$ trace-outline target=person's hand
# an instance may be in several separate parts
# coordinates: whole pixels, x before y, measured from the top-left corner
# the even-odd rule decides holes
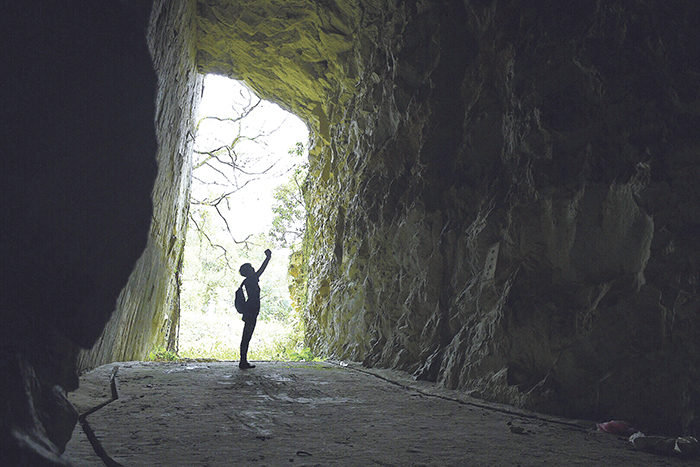
[[[266,249],[264,253],[265,253],[266,257],[269,258],[271,257],[271,251],[270,249]]]

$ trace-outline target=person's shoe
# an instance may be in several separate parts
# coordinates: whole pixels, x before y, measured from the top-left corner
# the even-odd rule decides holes
[[[255,365],[248,363],[250,362],[245,361],[241,361],[239,364],[239,368],[244,370],[246,369],[250,369],[255,368]]]

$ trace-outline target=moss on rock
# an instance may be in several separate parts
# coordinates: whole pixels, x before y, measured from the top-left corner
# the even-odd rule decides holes
[[[696,370],[700,361],[697,343],[690,337],[700,322],[697,273],[700,254],[696,240],[698,221],[697,124],[700,51],[691,39],[700,17],[698,6],[689,2],[587,3],[458,2],[338,1],[198,1],[198,69],[244,80],[263,97],[276,101],[308,122],[314,135],[308,191],[310,245],[306,335],[315,352],[413,371],[416,376],[496,400],[545,411],[590,418],[625,417],[649,428],[688,432],[695,427],[700,394]]]

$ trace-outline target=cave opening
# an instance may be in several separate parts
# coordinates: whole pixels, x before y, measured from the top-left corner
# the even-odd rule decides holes
[[[31,465],[66,465],[61,456],[79,413],[119,453],[137,433],[115,429],[106,415],[131,402],[137,413],[155,406],[132,396],[109,406],[97,400],[76,414],[64,395],[78,389],[77,372],[141,359],[155,346],[169,346],[177,329],[178,280],[188,221],[194,126],[205,73],[217,73],[246,80],[261,95],[294,110],[311,128],[309,203],[312,207],[307,338],[312,349],[339,360],[395,369],[470,396],[546,413],[596,420],[625,419],[649,433],[697,436],[700,398],[698,336],[700,328],[699,249],[700,202],[698,117],[700,4],[690,1],[595,5],[518,2],[195,0],[93,3],[36,1],[9,3],[4,14],[2,68],[22,73],[6,73],[0,91],[7,115],[0,129],[7,144],[0,186],[5,213],[0,245],[3,251],[2,335],[3,459],[44,460]],[[264,396],[271,386],[283,390],[277,401],[305,403],[274,370],[259,376],[250,397]],[[236,421],[245,430],[275,422],[241,408],[234,414],[215,409],[217,429]],[[168,405],[154,420],[173,414],[191,436],[191,408],[202,399]],[[226,385],[240,402],[233,378],[256,378],[253,372],[228,373],[212,383],[207,398]],[[156,388],[173,391],[135,376],[136,387],[156,401]],[[166,439],[192,450],[180,438],[161,433],[146,449]],[[322,402],[340,402],[333,410],[352,415],[343,399],[330,397]],[[412,432],[442,434],[443,416],[429,430]],[[374,452],[339,436],[355,452]],[[400,446],[417,462],[414,444]],[[215,444],[237,449],[238,432],[233,440]],[[252,441],[274,442],[265,431]],[[492,450],[495,437],[478,444]],[[378,463],[390,465],[392,451]],[[511,447],[512,437],[495,443]],[[289,447],[300,438],[292,430]]]
[[[242,82],[221,75],[209,74],[204,77],[202,97],[196,121],[192,176],[183,264],[181,272],[180,314],[176,350],[180,357],[226,360],[240,360],[239,346],[244,324],[234,305],[236,291],[243,279],[238,270],[241,263],[250,262],[256,269],[263,262],[265,248],[273,251],[273,258],[261,279],[262,294],[260,316],[252,339],[249,358],[253,360],[275,360],[295,358],[304,352],[304,327],[290,297],[288,266],[292,252],[299,251],[304,233],[306,211],[301,192],[308,164],[308,128],[298,117],[259,97]]]

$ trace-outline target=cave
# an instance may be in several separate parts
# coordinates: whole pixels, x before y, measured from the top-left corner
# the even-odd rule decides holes
[[[592,419],[626,418],[660,432],[697,435],[700,424],[700,268],[700,5],[692,0],[574,1],[459,0],[170,0],[109,2],[32,0],[8,2],[2,17],[3,120],[2,227],[2,457],[15,465],[67,465],[60,456],[78,417],[64,395],[78,386],[77,372],[110,362],[141,359],[149,349],[172,341],[177,322],[177,273],[183,251],[195,116],[204,72],[245,81],[256,93],[301,117],[311,129],[308,237],[310,243],[305,314],[308,344],[321,355],[393,369],[484,399],[551,414]]]

